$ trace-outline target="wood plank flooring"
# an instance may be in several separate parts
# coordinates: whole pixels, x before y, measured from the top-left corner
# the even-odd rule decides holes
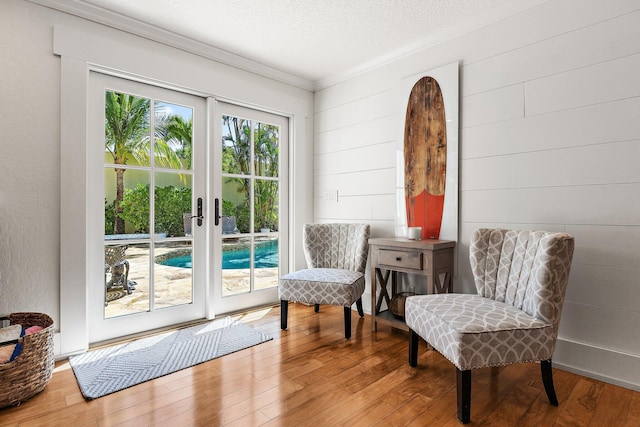
[[[343,311],[341,307],[322,306],[320,313],[314,313],[312,307],[291,303],[289,311],[289,330],[279,330],[279,307],[271,307],[235,316],[241,321],[274,337],[272,341],[162,377],[92,401],[84,401],[67,361],[58,362],[52,380],[43,392],[18,407],[0,409],[0,426],[241,426],[457,426],[455,367],[435,351],[428,351],[422,342],[417,369],[407,364],[408,334],[382,325],[372,334],[369,315],[360,320],[353,312],[353,338],[347,341],[343,336]],[[640,393],[556,369],[553,373],[560,407],[549,406],[543,387],[538,364],[532,363],[477,370],[473,372],[471,426],[640,426]]]

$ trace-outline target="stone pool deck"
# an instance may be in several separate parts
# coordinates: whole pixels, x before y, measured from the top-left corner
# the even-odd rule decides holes
[[[130,264],[129,280],[137,282],[136,288],[130,296],[123,292],[121,297],[109,302],[105,309],[105,314],[107,318],[148,311],[149,307],[148,251],[137,247],[130,247],[125,254]],[[167,266],[155,263],[154,267],[155,283],[155,308],[160,308],[189,303],[191,302],[191,269]],[[223,274],[223,295],[228,296],[249,292],[249,269],[224,269]],[[264,289],[278,285],[278,268],[261,268],[254,271],[254,289]],[[157,250],[157,256],[175,249],[164,248]],[[118,292],[118,288],[114,288],[114,292]]]

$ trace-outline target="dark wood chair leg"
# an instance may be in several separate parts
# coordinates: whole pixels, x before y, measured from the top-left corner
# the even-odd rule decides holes
[[[287,329],[288,311],[288,301],[286,300],[281,300],[281,327],[282,331]]]
[[[344,316],[345,334],[345,338],[350,340],[351,336],[351,307],[344,307]]]
[[[410,333],[409,348],[409,364],[412,368],[417,366],[418,351],[419,341],[419,336],[416,332],[409,328]]]
[[[558,400],[555,391],[553,381],[552,367],[552,363],[551,358],[547,360],[543,360],[540,362],[542,378],[545,390],[551,405],[558,406]]]
[[[314,312],[317,313],[319,312],[320,304],[315,304],[314,307]]]
[[[362,300],[360,297],[356,302],[356,304],[359,316],[362,318],[364,317],[364,313],[363,309]]]
[[[464,424],[470,423],[470,411],[471,389],[471,370],[461,370],[456,367],[457,381],[457,415],[459,420]]]

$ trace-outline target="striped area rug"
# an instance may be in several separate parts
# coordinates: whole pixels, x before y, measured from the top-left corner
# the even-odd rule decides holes
[[[94,399],[191,366],[271,340],[272,338],[228,317],[211,322],[149,337],[123,344],[88,352],[69,359],[83,396],[87,399]]]

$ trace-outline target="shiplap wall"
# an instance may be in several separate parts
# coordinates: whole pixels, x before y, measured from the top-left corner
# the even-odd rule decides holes
[[[640,3],[636,0],[552,0],[500,21],[317,91],[315,99],[314,159],[315,221],[359,221],[371,223],[373,237],[394,235],[396,208],[395,189],[397,166],[398,126],[404,119],[399,103],[397,86],[402,78],[455,61],[460,61],[460,159],[458,269],[454,287],[458,292],[474,292],[468,260],[469,235],[479,226],[566,231],[576,237],[576,248],[555,358],[555,365],[640,390],[640,241]],[[338,192],[337,202],[329,196]]]

